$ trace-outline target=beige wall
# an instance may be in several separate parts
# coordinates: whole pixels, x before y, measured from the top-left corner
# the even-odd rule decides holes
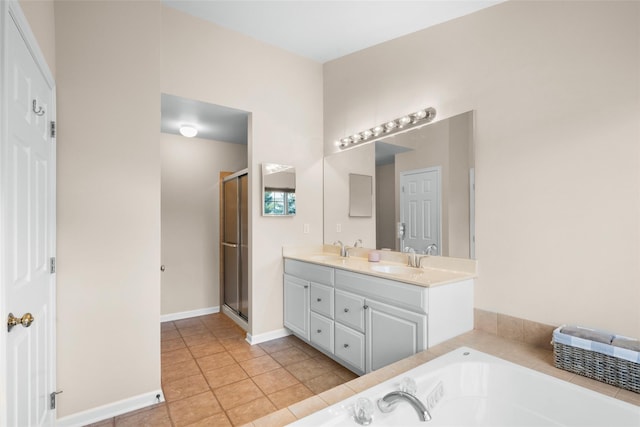
[[[247,146],[197,138],[187,138],[177,135],[160,133],[161,185],[162,262],[167,268],[162,274],[161,301],[161,311],[163,315],[219,306],[219,219],[220,171],[235,172],[247,166]]]
[[[335,139],[425,106],[435,106],[440,118],[475,109],[476,177],[476,249],[479,271],[475,299],[476,307],[553,325],[571,322],[611,329],[622,334],[640,336],[640,224],[639,81],[640,77],[639,30],[640,3],[604,1],[531,2],[519,1],[504,3],[485,10],[327,63],[324,71],[325,152],[335,152]]]
[[[19,3],[22,10],[27,19],[50,70],[55,79],[56,73],[55,31],[55,25],[54,0],[20,0]]]
[[[250,331],[253,336],[281,329],[283,325],[282,261],[281,250],[282,245],[317,244],[322,241],[322,162],[322,65],[283,51],[175,10],[164,7],[162,13],[162,46],[161,86],[162,92],[252,112],[251,129],[249,140],[249,182],[251,194],[249,205],[252,217],[249,226],[252,245],[250,256]],[[264,162],[286,164],[296,166],[296,198],[297,212],[294,217],[275,218],[261,216],[260,166]],[[310,233],[303,234],[304,224],[309,224]]]
[[[159,144],[160,112],[159,51],[160,3],[150,1],[129,2],[95,1],[89,2],[55,1],[58,107],[58,175],[57,180],[58,202],[57,338],[58,388],[65,391],[59,398],[58,418],[160,389],[160,155]]]

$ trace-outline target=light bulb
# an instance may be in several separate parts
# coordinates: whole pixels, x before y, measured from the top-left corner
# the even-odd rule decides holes
[[[198,131],[194,126],[188,125],[182,125],[179,129],[180,134],[184,136],[189,138],[194,137],[197,135]]]
[[[390,131],[396,127],[396,123],[395,121],[391,121],[385,124],[385,131],[388,132]]]
[[[408,116],[404,116],[399,119],[398,120],[399,127],[402,127],[410,123],[411,121],[410,117]]]
[[[379,125],[371,129],[372,132],[374,136],[377,136],[381,134],[384,130],[384,129],[382,125]]]
[[[416,121],[420,120],[426,117],[427,113],[426,114],[425,110],[421,110],[413,114],[414,117]]]

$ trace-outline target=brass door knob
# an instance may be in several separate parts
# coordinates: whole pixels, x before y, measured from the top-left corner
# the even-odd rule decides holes
[[[24,327],[29,327],[34,320],[34,318],[31,313],[26,313],[20,318],[14,317],[13,313],[9,313],[7,322],[8,332],[10,332],[13,327],[20,324]]]

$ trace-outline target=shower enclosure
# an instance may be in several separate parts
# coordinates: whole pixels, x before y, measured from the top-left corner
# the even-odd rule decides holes
[[[248,199],[248,181],[247,168],[226,177],[223,181],[223,196],[222,220],[221,253],[223,270],[221,276],[222,300],[225,308],[246,321],[248,321]]]

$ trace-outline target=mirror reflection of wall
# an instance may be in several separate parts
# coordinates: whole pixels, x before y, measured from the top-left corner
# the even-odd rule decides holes
[[[475,167],[473,140],[473,111],[442,120],[354,149],[328,156],[325,160],[325,172],[328,165],[334,170],[338,164],[349,173],[356,157],[370,157],[364,150],[374,150],[375,156],[371,168],[375,170],[375,211],[372,224],[365,231],[360,223],[348,222],[342,225],[343,233],[349,233],[350,226],[355,226],[365,241],[365,246],[401,250],[396,224],[401,221],[401,175],[410,172],[440,167],[440,242],[436,254],[467,259],[473,254],[473,212],[470,176]],[[328,193],[337,198],[335,183],[325,181],[325,244],[336,240],[335,225],[327,221],[335,221],[337,206],[327,201]],[[352,161],[336,160],[341,156],[349,157]]]
[[[349,217],[372,217],[373,187],[373,177],[369,175],[353,174],[349,174]]]

